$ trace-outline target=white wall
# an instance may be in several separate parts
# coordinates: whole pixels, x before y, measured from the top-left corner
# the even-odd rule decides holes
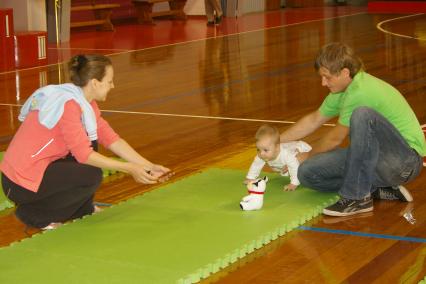
[[[205,7],[204,0],[187,0],[184,10],[187,15],[205,15]]]
[[[205,15],[205,9],[204,0],[187,0],[184,10],[187,15]],[[169,10],[169,4],[166,2],[160,2],[162,3],[158,3],[153,6],[153,11],[157,12],[158,11],[164,11]]]
[[[47,31],[46,16],[46,11],[45,0],[0,0],[0,8],[13,8],[14,25],[14,29],[20,31],[36,30],[39,31]]]
[[[256,12],[260,12],[264,11],[265,7],[265,0],[228,0],[228,5],[236,5],[238,6],[238,14],[241,15],[248,13]],[[205,15],[205,11],[204,0],[188,0],[185,6],[184,12],[188,15]],[[227,9],[227,7],[222,7],[223,11]],[[235,6],[234,8],[228,7],[230,9],[235,9]],[[167,3],[166,8],[167,10]]]
[[[265,10],[265,0],[239,0],[238,3],[238,14],[240,15],[248,13],[256,12],[260,12]]]

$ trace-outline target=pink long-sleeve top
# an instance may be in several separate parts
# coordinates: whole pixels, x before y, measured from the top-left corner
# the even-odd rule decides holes
[[[64,157],[70,152],[79,163],[85,163],[92,152],[94,151],[89,140],[86,132],[81,120],[82,110],[78,103],[72,99],[65,103],[63,115],[55,126],[51,129],[49,129],[39,123],[38,116],[38,111],[31,111],[22,124],[13,138],[4,156],[0,169],[8,178],[17,184],[33,192],[37,192],[43,178],[44,173],[48,165],[54,161]],[[96,115],[98,142],[106,148],[120,138],[102,117],[96,102],[92,100],[91,105]]]

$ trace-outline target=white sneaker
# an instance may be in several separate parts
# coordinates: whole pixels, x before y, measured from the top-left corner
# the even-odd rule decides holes
[[[61,226],[63,224],[61,223],[55,223],[53,222],[48,225],[40,229],[43,230],[52,230],[57,228]]]

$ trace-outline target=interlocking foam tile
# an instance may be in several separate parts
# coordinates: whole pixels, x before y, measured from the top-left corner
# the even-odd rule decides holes
[[[3,192],[2,186],[0,181],[0,211],[4,209],[13,207],[14,206],[5,196]],[[0,162],[1,162],[3,158],[4,152],[0,152]]]
[[[0,283],[193,283],[207,277],[307,221],[320,213],[322,208],[338,200],[336,195],[316,192],[302,187],[293,192],[283,192],[282,187],[289,180],[271,173],[263,209],[258,211],[244,212],[239,207],[240,199],[246,195],[246,188],[242,183],[246,173],[238,170],[211,169],[164,186],[143,195],[111,207],[99,213],[65,225],[55,230],[36,235],[30,238],[0,250]]]
[[[109,169],[107,169],[103,168],[102,170],[103,176],[104,178],[118,173],[120,171]]]

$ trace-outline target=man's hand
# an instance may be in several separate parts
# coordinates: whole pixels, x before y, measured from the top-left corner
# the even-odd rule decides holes
[[[309,158],[310,154],[309,152],[301,152],[297,154],[296,156],[297,160],[298,158],[299,164],[302,164],[305,160]]]

